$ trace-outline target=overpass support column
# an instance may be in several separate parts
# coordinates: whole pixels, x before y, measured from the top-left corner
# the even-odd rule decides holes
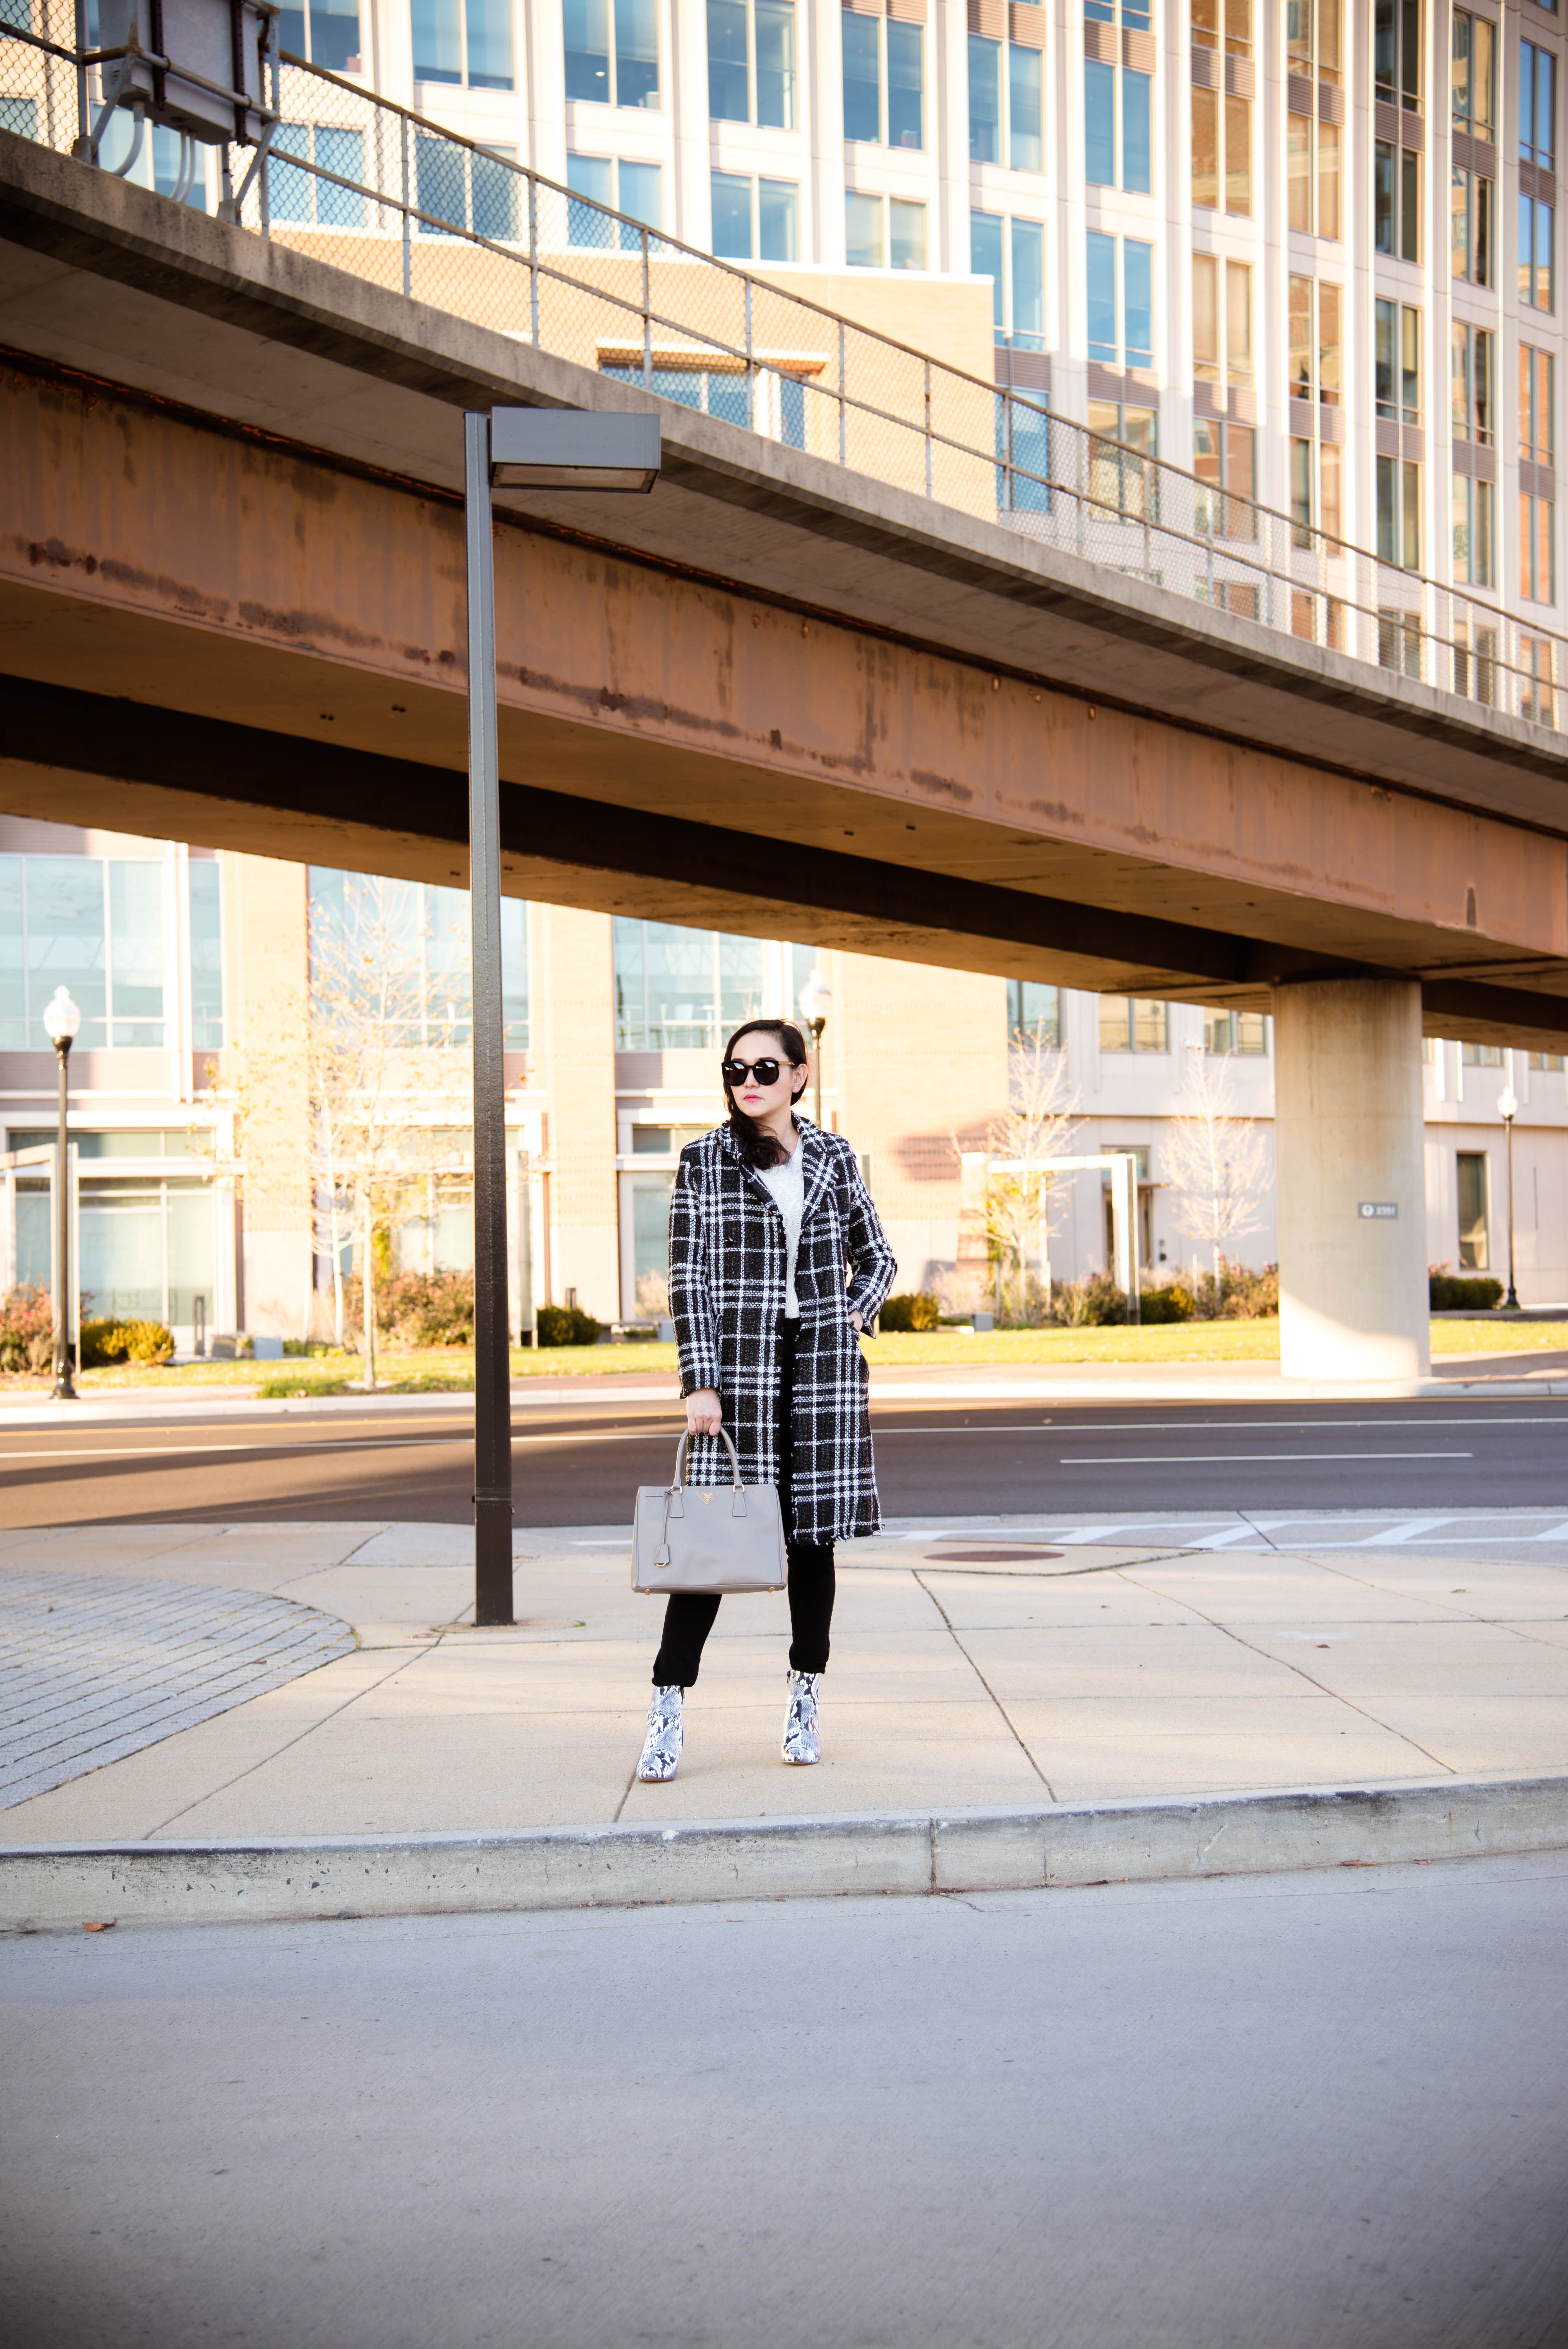
[[[1417,982],[1393,978],[1309,981],[1274,989],[1275,1110],[1282,1371],[1285,1378],[1344,1381],[1408,1380],[1429,1372],[1420,995]]]

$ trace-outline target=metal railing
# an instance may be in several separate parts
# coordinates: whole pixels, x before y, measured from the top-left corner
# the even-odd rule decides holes
[[[268,60],[267,113],[277,118],[270,151],[231,196],[230,154],[221,150],[222,208],[244,225],[369,280],[772,439],[1220,610],[1555,730],[1568,673],[1568,639],[1464,589],[1447,586],[1049,411],[1046,393],[994,382],[835,314],[761,274],[703,254],[341,78],[275,51]],[[0,126],[81,155],[97,138],[99,163],[116,169],[116,129],[101,119],[108,55],[77,46],[75,0],[7,0],[0,29]],[[140,135],[127,117],[117,145],[127,155]],[[933,340],[954,315],[933,300]]]

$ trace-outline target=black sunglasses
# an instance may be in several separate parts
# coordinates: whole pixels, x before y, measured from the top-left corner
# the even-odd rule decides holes
[[[766,1087],[777,1082],[783,1066],[795,1067],[796,1063],[783,1063],[778,1058],[769,1057],[759,1059],[749,1064],[736,1058],[721,1062],[721,1075],[727,1085],[735,1088],[744,1083],[748,1075],[754,1074],[758,1083]]]

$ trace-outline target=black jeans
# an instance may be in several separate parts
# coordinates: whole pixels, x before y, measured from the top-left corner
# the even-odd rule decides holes
[[[790,1667],[794,1671],[818,1673],[827,1669],[835,1591],[834,1545],[806,1543],[795,1538],[792,1528],[792,1408],[799,1321],[783,1320],[779,1331],[780,1371],[778,1444],[779,1462],[779,1499],[788,1547],[788,1594],[791,1622]],[[703,1649],[721,1603],[718,1595],[673,1594],[667,1602],[661,1645],[652,1671],[655,1686],[693,1685],[697,1678]]]

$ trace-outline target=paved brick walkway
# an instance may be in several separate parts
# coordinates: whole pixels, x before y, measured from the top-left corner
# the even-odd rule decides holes
[[[0,1577],[0,1811],[230,1710],[355,1650],[349,1625],[310,1606],[253,1592],[119,1577],[21,1571]]]

